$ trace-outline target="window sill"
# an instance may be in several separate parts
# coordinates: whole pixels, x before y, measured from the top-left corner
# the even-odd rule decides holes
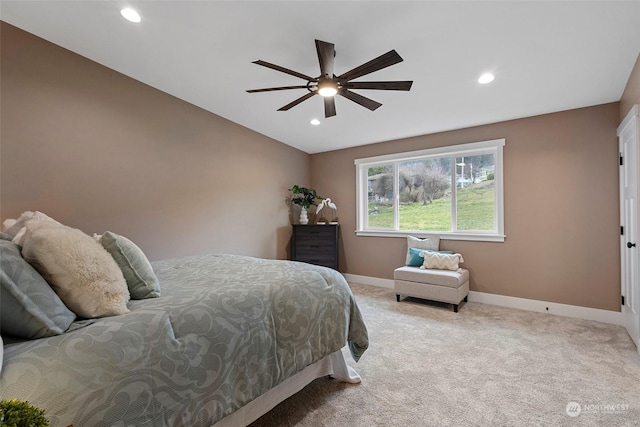
[[[405,238],[410,235],[416,237],[424,237],[436,235],[440,237],[441,240],[453,240],[474,241],[497,242],[504,242],[506,237],[505,235],[476,233],[458,233],[438,232],[430,233],[422,232],[400,231],[369,230],[365,231],[361,230],[355,232],[357,236],[366,237],[400,237]]]

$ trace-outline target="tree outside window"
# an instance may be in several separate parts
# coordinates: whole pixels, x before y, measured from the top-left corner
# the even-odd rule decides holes
[[[502,240],[502,182],[495,177],[501,177],[503,140],[497,140],[450,147],[357,160],[359,185],[358,217],[359,221],[358,232],[390,232],[396,233],[412,232],[435,233],[454,236],[479,235],[478,240],[492,240],[483,238],[490,235]]]

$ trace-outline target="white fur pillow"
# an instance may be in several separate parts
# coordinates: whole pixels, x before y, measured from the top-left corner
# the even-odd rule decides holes
[[[126,282],[120,269],[109,253],[96,241],[82,231],[48,221],[27,221],[22,253],[24,259],[34,266],[52,287],[66,306],[80,317],[91,318],[123,314],[129,312],[126,304],[130,298]]]
[[[422,239],[411,236],[407,236],[407,244],[406,265],[410,264],[411,255],[410,250],[411,248],[415,248],[427,250],[439,250],[439,246],[440,238],[437,236],[431,236]]]
[[[17,220],[8,219],[3,222],[5,233],[12,237],[13,243],[22,246],[26,230],[25,226],[28,221],[47,221],[59,224],[59,222],[39,211],[31,212],[33,211],[24,211]]]
[[[424,251],[419,254],[424,260],[423,265],[419,268],[424,269],[436,269],[456,271],[460,270],[459,263],[463,263],[464,261],[461,255],[457,253],[453,254],[446,254],[434,252]]]

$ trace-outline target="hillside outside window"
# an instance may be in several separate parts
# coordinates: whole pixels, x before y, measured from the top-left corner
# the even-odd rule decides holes
[[[438,234],[442,239],[504,241],[502,152],[506,140],[501,139],[439,148],[355,160],[357,176],[357,235],[398,236],[428,234]]]

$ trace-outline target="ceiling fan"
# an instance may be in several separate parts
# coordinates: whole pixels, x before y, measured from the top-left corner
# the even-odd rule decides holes
[[[323,96],[324,100],[325,118],[336,116],[336,111],[334,95],[340,95],[372,111],[383,105],[371,99],[351,91],[351,89],[365,89],[409,91],[413,81],[392,81],[356,82],[352,80],[404,61],[394,49],[368,62],[337,76],[333,73],[335,52],[334,44],[315,39],[321,75],[317,77],[313,77],[261,60],[254,61],[253,63],[297,77],[307,81],[306,85],[289,86],[247,90],[247,92],[251,93],[298,89],[307,89],[309,92],[277,110],[286,111],[317,94]]]

